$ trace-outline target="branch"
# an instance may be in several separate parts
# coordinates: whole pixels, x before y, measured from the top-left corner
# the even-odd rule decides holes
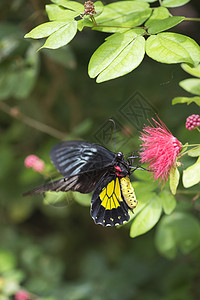
[[[20,121],[33,128],[49,135],[58,139],[62,139],[66,138],[66,134],[55,129],[49,126],[31,118],[26,116],[20,112],[18,108],[16,107],[11,107],[4,102],[2,101],[0,101],[0,110],[1,110],[9,115],[14,118]]]

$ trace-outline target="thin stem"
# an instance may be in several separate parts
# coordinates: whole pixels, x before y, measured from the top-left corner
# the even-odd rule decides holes
[[[128,26],[114,25],[105,25],[95,24],[94,27],[97,27],[108,28],[106,27],[110,28],[108,27],[113,28],[121,28],[124,29],[122,28],[133,29],[139,28],[146,29],[143,27],[134,27]]]
[[[181,190],[177,190],[178,191],[175,193],[179,194],[195,194],[199,195],[200,193],[200,191],[187,191]]]
[[[185,18],[184,21],[196,21],[200,22],[200,18]]]
[[[20,112],[18,108],[16,107],[11,107],[4,102],[2,101],[0,101],[0,110],[1,110],[9,115],[14,118],[20,121],[33,128],[45,133],[58,139],[62,139],[66,138],[66,134],[55,129],[49,126],[31,118],[26,116]]]
[[[200,132],[200,129],[196,126],[195,128]]]
[[[91,16],[90,17],[94,25],[94,26],[98,26],[97,25],[96,21],[93,15]]]
[[[192,145],[186,145],[189,147],[194,146],[194,148],[192,150],[194,150],[200,146],[199,144],[194,144]],[[188,150],[180,154],[179,157],[181,157],[188,153],[190,150],[191,152],[191,149]]]
[[[159,0],[159,3],[161,7],[162,5],[162,0]]]

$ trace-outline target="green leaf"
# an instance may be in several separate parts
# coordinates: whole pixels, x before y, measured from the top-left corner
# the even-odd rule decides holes
[[[114,32],[123,31],[127,30],[126,26],[134,27],[139,26],[145,22],[147,20],[151,13],[152,9],[149,8],[145,10],[134,14],[132,14],[117,18],[113,20],[109,20],[106,22],[100,22],[100,25],[98,21],[98,27],[93,27],[94,30],[105,32]],[[121,26],[123,27],[122,28],[118,28],[114,26]],[[124,29],[123,26],[125,27]]]
[[[154,9],[150,18],[146,21],[145,26],[148,26],[153,24],[159,20],[161,20],[169,17],[170,14],[168,9],[164,7],[160,6],[162,7],[158,7],[154,8]]]
[[[149,4],[147,3],[136,1],[118,1],[113,3],[112,3],[105,6],[103,11],[101,15],[96,18],[96,20],[97,24],[101,24],[105,23],[111,25],[124,25],[124,22],[126,22],[137,15],[139,13],[144,11],[149,8]]]
[[[156,0],[137,0],[143,2],[147,2],[152,3],[158,1]]]
[[[189,151],[188,150],[188,155],[192,157],[195,157],[200,156],[200,146],[196,146],[198,147],[195,147]]]
[[[168,216],[164,216],[160,222],[156,233],[155,240],[156,246],[160,253],[169,259],[173,259],[176,255],[178,248],[185,254],[190,252],[200,244],[200,225],[198,219],[191,215],[187,213],[183,212],[175,212]]]
[[[75,1],[59,0],[51,0],[52,2],[56,4],[72,10],[77,12],[82,13],[84,12],[84,5],[80,3]]]
[[[148,38],[146,42],[146,51],[148,56],[157,61],[164,63],[177,63],[186,62],[196,66],[199,64],[200,58],[200,48],[198,44],[192,39],[186,36],[175,33],[169,32],[164,33],[160,33],[157,35],[153,35]]]
[[[172,101],[172,105],[179,103],[187,103],[188,105],[193,102],[195,102],[199,107],[200,105],[200,97],[175,97]]]
[[[154,23],[150,25],[148,29],[148,33],[153,34],[155,34],[166,30],[171,28],[180,23],[186,18],[184,17],[179,16],[175,16],[173,17],[169,17],[158,21],[152,22]]]
[[[51,5],[46,5],[45,8],[50,21],[61,20],[66,21],[70,21],[74,20],[75,17],[79,15],[79,13],[74,11],[68,10],[58,6],[55,4],[49,4]]]
[[[181,64],[182,69],[188,73],[192,75],[200,78],[200,64],[196,67],[195,68],[190,66],[187,64]]]
[[[81,31],[85,28],[83,27],[93,27],[93,22],[89,19],[83,18],[85,19],[78,20],[77,23],[77,28],[80,32]]]
[[[176,206],[176,200],[174,196],[167,190],[163,190],[160,194],[162,200],[162,204],[164,212],[168,215],[172,213]]]
[[[163,6],[170,7],[176,7],[184,5],[188,3],[189,2],[191,1],[189,0],[163,0],[162,3]]]
[[[94,5],[96,14],[94,16],[95,18],[100,15],[103,11],[104,10],[104,6],[102,2],[101,1],[98,1],[94,2]]]
[[[90,206],[91,204],[91,194],[82,194],[78,192],[73,192],[73,196],[75,200],[75,201],[84,206]]]
[[[192,78],[188,79],[186,79],[180,82],[179,84],[182,88],[188,92],[193,94],[200,95],[200,79]]]
[[[151,200],[141,211],[136,217],[133,222],[131,226],[130,232],[130,236],[133,238],[140,235],[145,233],[151,229],[153,228],[160,218],[162,210],[162,201],[160,197],[156,196],[151,199]]]
[[[170,189],[173,195],[177,194],[176,193],[177,187],[179,183],[180,175],[177,167],[173,167],[170,172],[169,182],[170,186]]]
[[[53,22],[47,22],[40,25],[31,30],[30,32],[25,35],[25,38],[29,38],[38,39],[46,37],[52,34],[57,31],[61,28],[66,25],[66,22],[62,21],[63,22],[55,21]]]
[[[56,49],[63,46],[67,44],[72,40],[75,35],[77,31],[77,22],[75,21],[71,21],[73,22],[70,22],[55,32],[48,37],[45,43],[40,49],[44,48],[55,49]]]
[[[129,30],[123,33],[116,33],[109,37],[95,52],[92,56],[90,60],[88,69],[90,78],[93,78],[97,76],[97,82],[101,82],[122,76],[130,72],[138,66],[141,62],[144,56],[145,41],[143,37],[137,35],[142,33],[144,31],[142,29],[134,30]]]
[[[12,269],[16,268],[17,264],[17,262],[16,258],[13,253],[8,250],[5,250],[1,249],[0,252],[0,272],[1,274],[12,270]]]
[[[183,171],[183,184],[185,188],[188,188],[194,185],[199,183],[200,181],[200,156],[195,163],[196,164],[194,164]]]

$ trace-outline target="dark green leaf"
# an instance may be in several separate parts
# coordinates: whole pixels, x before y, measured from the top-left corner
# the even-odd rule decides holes
[[[185,90],[190,93],[195,94],[200,96],[200,79],[192,78],[188,79],[186,79],[180,82],[179,85]]]
[[[159,224],[156,234],[155,242],[158,249],[161,254],[170,259],[173,259],[176,255],[178,248],[184,253],[188,253],[195,248],[200,244],[200,225],[198,220],[190,214],[182,212],[176,212],[168,216],[164,216]]]
[[[153,35],[148,38],[146,42],[146,49],[147,55],[156,60],[163,63],[169,63],[167,64],[186,62],[196,66],[199,64],[200,58],[200,48],[198,44],[193,40],[186,36],[175,33],[167,32],[165,33],[160,33],[157,35]]]
[[[149,26],[148,31],[151,34],[155,34],[166,30],[171,28],[180,23],[186,18],[184,17],[176,16],[174,17],[170,17],[157,21],[154,22]]]

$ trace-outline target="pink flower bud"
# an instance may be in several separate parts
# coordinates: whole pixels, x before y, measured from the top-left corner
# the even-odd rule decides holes
[[[29,293],[27,291],[23,290],[18,290],[20,291],[16,292],[15,296],[15,300],[29,300],[30,298]]]
[[[194,115],[189,116],[186,120],[186,129],[190,130],[190,131],[194,129],[196,128],[194,127],[199,127],[200,125],[200,116],[198,115],[192,114]]]
[[[38,156],[34,155],[30,155],[25,158],[24,164],[26,168],[32,168],[37,172],[42,172],[44,170],[45,166],[45,164]]]

